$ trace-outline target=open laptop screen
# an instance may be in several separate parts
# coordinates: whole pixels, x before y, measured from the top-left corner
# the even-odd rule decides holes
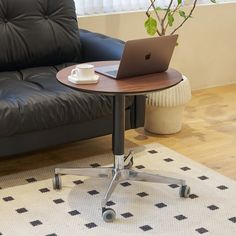
[[[118,64],[95,68],[95,71],[110,77],[118,79],[154,73],[162,72],[167,70],[175,47],[177,40],[178,35],[172,35],[168,36],[165,36],[149,38],[133,40],[130,40],[126,42],[120,63]]]

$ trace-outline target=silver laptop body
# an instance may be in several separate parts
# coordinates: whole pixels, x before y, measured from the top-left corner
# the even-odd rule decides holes
[[[103,74],[112,78],[119,79],[130,77],[137,76],[154,73],[163,72],[167,70],[177,41],[178,35],[172,35],[168,36],[165,36],[149,38],[133,40],[130,40],[126,42],[120,63],[116,63],[115,65],[96,67],[95,70],[98,73]]]

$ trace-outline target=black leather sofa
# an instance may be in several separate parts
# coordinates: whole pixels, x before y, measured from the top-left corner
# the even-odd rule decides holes
[[[86,139],[112,133],[112,97],[95,95],[78,92],[60,84],[56,79],[56,73],[61,69],[69,65],[91,61],[106,60],[120,60],[123,48],[123,42],[100,34],[78,29],[77,19],[73,0],[0,0],[0,157],[28,152],[50,147],[65,143]],[[135,128],[143,125],[145,100],[143,96],[131,96],[126,101],[126,129]]]

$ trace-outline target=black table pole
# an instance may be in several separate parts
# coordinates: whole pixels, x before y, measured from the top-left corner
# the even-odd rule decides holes
[[[123,155],[124,153],[124,145],[125,125],[125,95],[117,95],[113,97],[113,125],[112,142],[112,146],[113,154],[116,155]]]

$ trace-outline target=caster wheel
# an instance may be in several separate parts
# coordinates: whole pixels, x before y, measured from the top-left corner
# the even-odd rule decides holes
[[[189,197],[190,193],[190,187],[187,185],[182,185],[180,188],[180,193],[179,191],[180,197],[187,198]]]
[[[103,220],[106,222],[113,222],[115,220],[116,216],[116,215],[115,211],[111,208],[105,208],[102,213]]]
[[[56,173],[52,180],[53,184],[53,189],[58,190],[59,190],[63,187],[62,186],[61,176],[57,174]]]

